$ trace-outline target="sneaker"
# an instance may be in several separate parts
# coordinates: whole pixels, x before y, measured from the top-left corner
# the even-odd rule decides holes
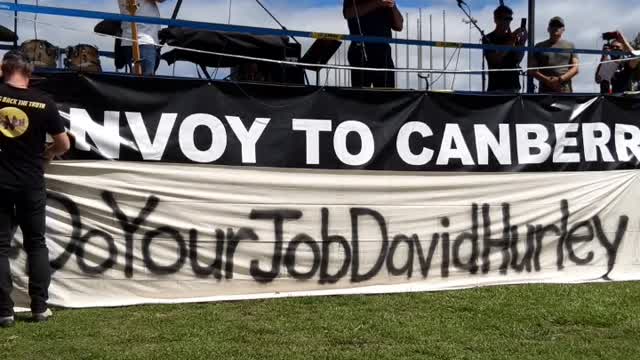
[[[15,325],[15,321],[14,316],[9,316],[5,317],[0,317],[0,328],[6,328],[11,327]]]
[[[47,309],[47,310],[41,313],[32,313],[32,317],[33,321],[38,322],[45,322],[53,315],[51,310],[49,309]]]

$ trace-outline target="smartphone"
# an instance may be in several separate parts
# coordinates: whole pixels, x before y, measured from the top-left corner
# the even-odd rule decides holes
[[[526,18],[522,18],[521,20],[521,24],[520,28],[525,29],[526,31],[527,20]]]

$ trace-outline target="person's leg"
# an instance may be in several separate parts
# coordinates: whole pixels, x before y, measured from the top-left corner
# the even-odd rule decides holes
[[[395,76],[395,72],[391,71],[386,71],[388,72],[384,72],[384,87],[387,88],[395,88],[396,86]],[[391,69],[395,69],[395,65],[393,59],[390,46],[389,47],[386,56],[385,64],[385,68]]]
[[[390,46],[377,46],[371,52],[373,54],[369,65],[374,68],[394,69],[394,65]],[[371,81],[374,87],[387,88],[395,88],[395,75],[393,71],[378,71],[374,72],[371,72]]]
[[[141,62],[142,66],[142,71],[143,75],[148,76],[154,75],[155,71],[157,58],[158,54],[155,46],[151,45],[140,45]]]
[[[357,67],[363,67],[364,63],[362,48],[361,44],[354,44],[352,43],[348,50],[348,59],[350,66]],[[365,72],[360,70],[351,70],[351,83],[352,87],[363,87],[364,85]]]
[[[13,315],[13,310],[14,304],[10,296],[13,288],[9,260],[9,256],[11,249],[11,241],[13,236],[14,212],[14,204],[12,198],[12,192],[4,189],[0,189],[0,317],[8,317]]]
[[[369,68],[374,68],[381,67],[376,65],[377,61],[377,54],[375,49],[370,46],[365,46],[367,58],[363,60],[362,67]],[[367,70],[362,71],[363,84],[362,86],[366,88],[376,87],[376,81],[379,76],[379,72],[375,71]]]
[[[133,71],[133,56],[132,47],[130,46],[123,46],[121,47],[122,55],[122,61],[126,64],[125,67],[125,71],[128,72],[132,73]]]
[[[31,309],[34,314],[42,313],[47,310],[48,290],[51,279],[51,275],[48,252],[45,236],[45,221],[46,193],[44,189],[38,189],[36,190],[25,190],[20,197],[19,201],[16,201],[16,211],[18,222],[23,233],[24,243],[24,248],[27,254],[28,260],[29,290],[29,294],[31,298]]]

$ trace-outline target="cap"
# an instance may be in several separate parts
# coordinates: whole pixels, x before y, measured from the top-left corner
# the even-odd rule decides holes
[[[558,16],[554,16],[556,17],[551,18],[549,22],[549,26],[564,27],[565,27],[565,23],[564,19]]]

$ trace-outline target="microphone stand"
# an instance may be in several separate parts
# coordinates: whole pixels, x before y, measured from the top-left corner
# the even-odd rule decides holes
[[[176,20],[178,15],[181,8],[181,7],[183,0],[178,0],[175,7],[171,18],[172,20]]]
[[[462,11],[468,19],[470,24],[472,24],[480,34],[482,38],[483,42],[488,43],[488,39],[484,31],[477,25],[477,20],[473,18],[468,10],[462,6],[467,4],[462,1],[458,0],[458,6]],[[482,55],[482,92],[486,91],[485,90],[486,80],[485,65],[484,52]]]
[[[282,30],[286,31],[290,31],[266,8],[260,0],[255,0],[262,9],[280,26]],[[290,38],[297,44],[302,48],[302,46],[300,42],[293,35],[289,35]],[[306,71],[304,71],[305,82],[306,81],[308,85],[310,83],[309,82]]]

